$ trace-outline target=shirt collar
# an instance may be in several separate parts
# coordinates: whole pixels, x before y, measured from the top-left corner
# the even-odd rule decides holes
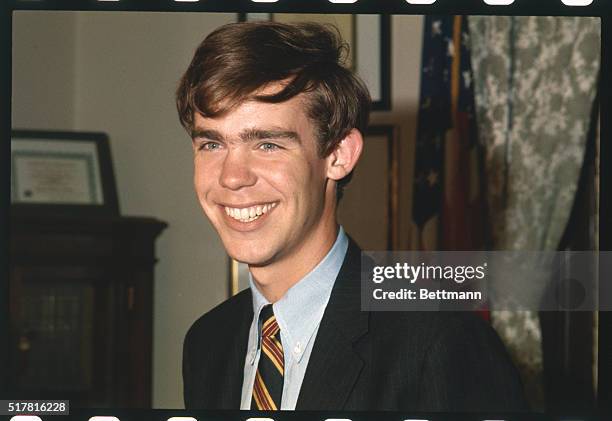
[[[340,225],[336,240],[329,252],[312,271],[290,288],[280,300],[273,304],[273,310],[285,341],[289,340],[288,344],[283,343],[284,348],[288,345],[294,357],[300,361],[308,344],[312,339],[322,318],[326,306],[329,300],[334,283],[344,260],[348,246],[348,238]],[[258,320],[262,308],[269,303],[257,288],[249,272],[249,283],[252,291],[253,301],[254,320]]]

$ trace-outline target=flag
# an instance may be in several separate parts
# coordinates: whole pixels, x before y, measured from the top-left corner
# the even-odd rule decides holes
[[[435,216],[439,217],[438,248],[445,250],[475,250],[484,248],[485,221],[481,150],[478,140],[469,40],[467,17],[457,16],[426,16],[425,22],[422,57],[421,86],[415,157],[415,167],[413,191],[413,219],[421,235],[425,224]]]
[[[425,16],[421,69],[421,82],[415,153],[415,160],[413,186],[413,220],[421,233],[429,220],[440,212],[443,185],[441,180],[444,158],[444,141],[446,133],[452,126],[451,118],[450,73],[452,58],[448,50],[452,45],[453,18],[449,16]]]
[[[467,17],[457,16],[454,19],[454,53],[451,74],[451,100],[452,130],[448,131],[445,145],[444,186],[443,191],[441,224],[442,228],[441,239],[441,248],[448,250],[469,250],[482,249],[485,245],[485,225],[486,221],[484,209],[482,151],[478,139],[473,83],[473,74],[471,65],[469,33]]]

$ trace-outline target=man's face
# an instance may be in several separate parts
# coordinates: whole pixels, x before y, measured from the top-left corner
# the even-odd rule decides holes
[[[323,228],[325,220],[334,216],[330,209],[330,200],[335,200],[333,193],[326,192],[327,179],[326,170],[328,160],[319,157],[313,126],[305,114],[305,97],[299,95],[283,103],[276,104],[248,101],[221,117],[208,119],[196,113],[194,120],[194,140],[195,188],[201,206],[220,236],[229,255],[237,260],[256,266],[265,266],[298,251],[305,241],[313,241]]]

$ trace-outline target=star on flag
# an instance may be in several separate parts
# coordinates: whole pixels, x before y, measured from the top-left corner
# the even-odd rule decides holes
[[[442,34],[442,27],[441,29],[442,21],[440,20],[434,20],[432,24],[432,34],[433,36]]]

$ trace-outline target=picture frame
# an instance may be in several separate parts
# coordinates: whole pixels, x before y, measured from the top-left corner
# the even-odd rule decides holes
[[[391,19],[389,15],[366,14],[349,15],[345,14],[316,14],[258,13],[242,13],[238,15],[238,21],[265,21],[298,22],[314,21],[320,23],[332,23],[337,27],[350,48],[350,54],[347,63],[365,83],[369,90],[372,98],[372,111],[387,111],[391,109]]]
[[[11,135],[11,212],[15,215],[74,216],[115,216],[119,214],[117,194],[108,138],[106,134],[97,132],[46,131],[38,130],[12,130]]]
[[[244,263],[239,262],[229,256],[229,295],[233,296],[245,289],[249,288],[249,276],[248,265]]]
[[[350,182],[345,186],[343,196],[338,207],[338,221],[360,246],[364,250],[398,250],[399,244],[399,129],[392,125],[372,125],[364,132],[364,147],[359,161],[353,172],[353,176]],[[361,211],[365,208],[369,209],[367,213]]]

